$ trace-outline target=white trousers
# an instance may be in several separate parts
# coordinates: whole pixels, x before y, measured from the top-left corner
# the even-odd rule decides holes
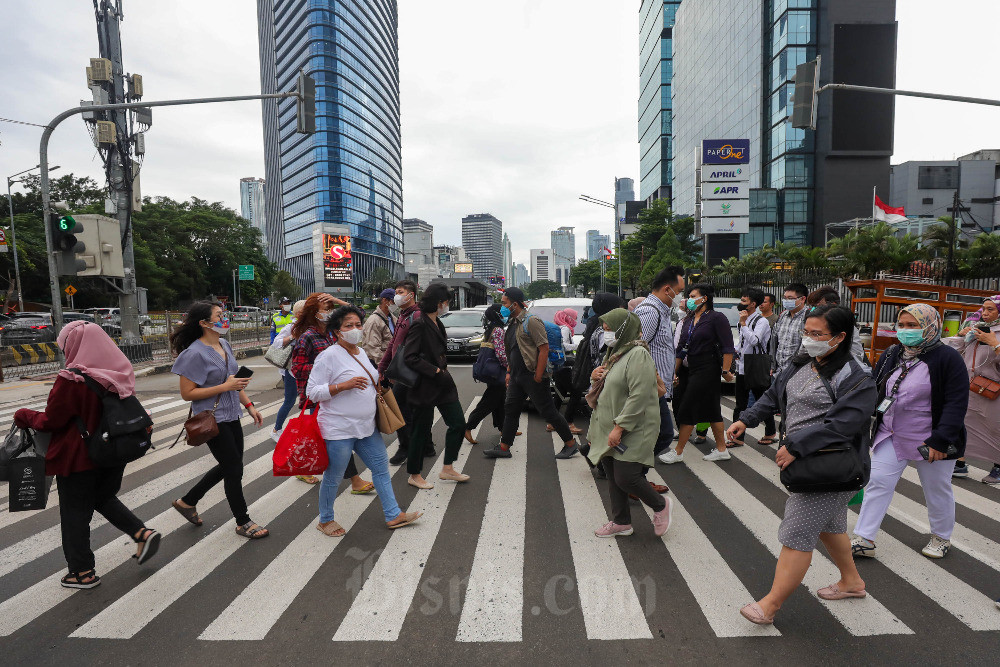
[[[928,519],[932,534],[947,540],[951,537],[955,523],[955,504],[952,482],[953,461],[897,461],[891,437],[878,444],[872,452],[871,461],[872,466],[870,480],[864,491],[863,502],[854,532],[859,536],[874,542],[894,494],[896,485],[907,465],[911,463],[917,468],[928,512]]]

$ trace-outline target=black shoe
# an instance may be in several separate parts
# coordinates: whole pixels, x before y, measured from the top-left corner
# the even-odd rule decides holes
[[[498,445],[491,449],[484,450],[484,457],[492,459],[505,458],[511,458],[512,455],[509,449],[507,450],[503,449]]]
[[[591,449],[591,445],[589,444],[579,445],[579,452],[586,458],[589,454]]]
[[[425,449],[423,454],[424,458],[431,458],[435,456],[436,456],[436,451],[434,447],[433,446],[426,449]]]
[[[556,459],[566,459],[570,458],[576,454],[580,452],[579,446],[575,444],[568,446],[564,445],[563,449],[558,453],[555,456]]]
[[[401,449],[389,459],[389,464],[394,465],[400,465],[407,460],[407,452]]]
[[[595,479],[603,480],[607,480],[607,475],[604,470],[602,465],[597,465],[592,468],[592,473]]]

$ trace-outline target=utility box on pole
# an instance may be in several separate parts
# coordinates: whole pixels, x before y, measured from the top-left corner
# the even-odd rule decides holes
[[[122,255],[120,223],[115,219],[99,215],[89,214],[74,216],[83,226],[83,232],[76,237],[85,244],[85,249],[80,255],[86,263],[86,269],[76,272],[77,276],[100,276],[124,278],[125,274]]]

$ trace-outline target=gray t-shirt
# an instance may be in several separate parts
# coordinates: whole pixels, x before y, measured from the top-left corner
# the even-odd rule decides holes
[[[821,379],[813,369],[811,364],[806,364],[799,369],[788,382],[786,389],[786,433],[792,434],[803,428],[817,424],[822,423],[833,402]]]
[[[238,371],[238,365],[231,347],[227,340],[220,338],[220,343],[227,354],[228,364],[217,351],[198,340],[180,353],[174,363],[171,372],[189,379],[200,388],[219,386]],[[192,402],[193,414],[212,409],[217,397],[219,401],[215,414],[216,422],[238,421],[241,417],[241,407],[239,401],[239,393],[235,391],[228,391],[216,396]]]

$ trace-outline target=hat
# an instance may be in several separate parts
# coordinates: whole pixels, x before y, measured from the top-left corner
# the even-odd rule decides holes
[[[504,293],[510,301],[522,304],[526,303],[525,302],[525,297],[524,292],[519,288],[515,287],[511,287],[506,289]]]
[[[290,304],[291,300],[287,297],[282,297],[279,303],[283,305],[284,304]]]
[[[380,293],[379,298],[382,299],[393,299],[395,295],[395,290],[391,288],[386,288]]]

